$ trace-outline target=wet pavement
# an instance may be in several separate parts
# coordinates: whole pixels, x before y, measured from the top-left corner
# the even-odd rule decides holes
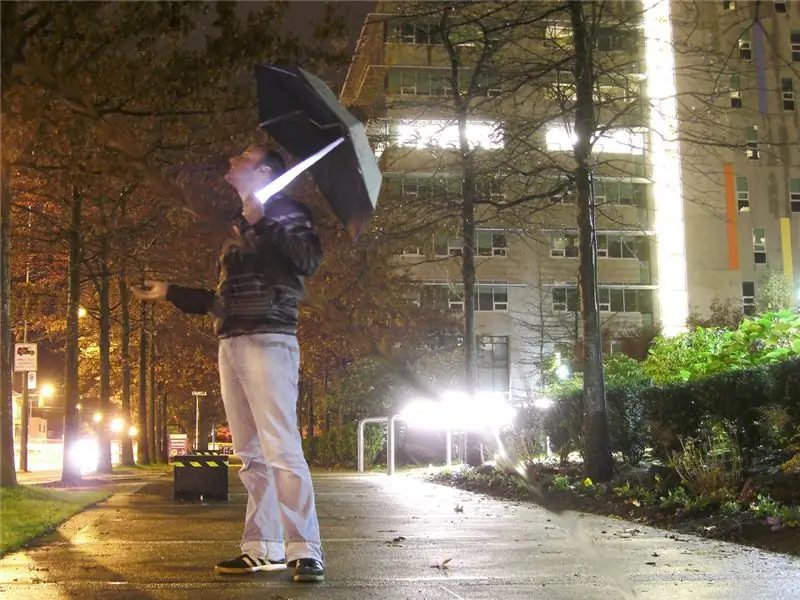
[[[325,599],[330,600],[610,600],[623,597],[605,576],[604,569],[577,547],[575,538],[557,527],[544,511],[531,505],[502,501],[423,482],[415,476],[351,475],[330,474],[314,476],[324,540],[327,581],[323,584],[291,584],[288,572],[235,577],[215,575],[214,562],[237,555],[246,497],[234,469],[230,472],[231,493],[228,505],[173,502],[171,477],[118,483],[119,494],[70,520],[36,546],[0,558],[0,597],[9,600],[79,599],[146,600],[254,599],[277,600]],[[631,581],[639,598],[655,600],[800,600],[800,559],[683,535],[679,536],[617,520],[587,515],[580,517],[582,528],[592,536],[601,561],[613,565]]]

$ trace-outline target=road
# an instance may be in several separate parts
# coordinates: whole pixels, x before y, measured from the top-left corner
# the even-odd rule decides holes
[[[326,558],[327,583],[319,585],[292,584],[286,572],[243,577],[223,577],[212,572],[216,560],[238,555],[238,540],[245,507],[245,493],[232,470],[229,504],[178,503],[171,499],[171,480],[121,484],[124,492],[69,521],[39,546],[0,559],[0,595],[7,600],[79,599],[144,600],[252,599],[281,600],[327,599],[332,600],[611,600],[624,597],[608,576],[619,575],[635,588],[636,597],[651,600],[795,600],[800,599],[800,560],[721,542],[685,536],[668,536],[665,532],[597,516],[575,517],[593,542],[592,547],[561,529],[539,507],[502,501],[424,482],[412,476],[357,475],[318,475],[315,480]]]

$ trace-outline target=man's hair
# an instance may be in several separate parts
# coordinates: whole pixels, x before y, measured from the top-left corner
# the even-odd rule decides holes
[[[282,156],[278,152],[273,150],[265,153],[264,157],[260,163],[270,168],[276,176],[279,176],[286,171],[286,164]]]

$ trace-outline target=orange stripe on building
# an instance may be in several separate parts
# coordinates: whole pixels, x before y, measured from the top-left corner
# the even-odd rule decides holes
[[[726,208],[726,221],[728,252],[728,265],[730,270],[739,270],[738,232],[737,227],[737,207],[734,172],[731,164],[724,164],[723,166]]]

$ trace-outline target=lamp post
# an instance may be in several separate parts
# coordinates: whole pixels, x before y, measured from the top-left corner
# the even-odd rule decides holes
[[[193,391],[192,394],[195,398],[196,402],[196,416],[195,439],[195,450],[198,450],[199,438],[200,406],[200,397],[206,397],[206,391]]]

